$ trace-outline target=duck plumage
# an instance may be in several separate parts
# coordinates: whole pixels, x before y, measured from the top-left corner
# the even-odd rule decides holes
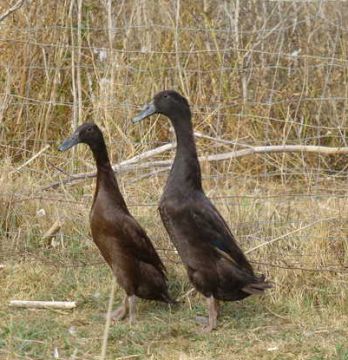
[[[175,91],[164,91],[157,94],[141,113],[134,118],[132,122],[138,122],[154,113],[159,113],[168,117],[172,123],[176,134],[177,142],[177,149],[174,161],[159,206],[160,215],[165,227],[185,266],[190,280],[196,289],[208,299],[209,315],[209,323],[206,329],[210,331],[217,326],[218,300],[233,301],[242,299],[252,294],[258,294],[271,287],[269,283],[265,281],[264,276],[256,276],[251,265],[238,245],[229,227],[214,205],[206,196],[202,187],[201,173],[196,150],[191,119],[191,112],[187,100]]]
[[[119,189],[116,178],[110,163],[104,139],[101,131],[95,123],[85,123],[76,129],[73,135],[60,146],[60,150],[64,151],[79,143],[86,143],[92,150],[97,166],[97,183],[90,215],[90,224],[93,239],[103,257],[111,269],[118,283],[126,292],[124,304],[113,313],[114,319],[119,319],[125,317],[129,308],[131,322],[135,319],[135,297],[172,303],[174,301],[169,297],[166,281],[165,268],[152,243],[144,230],[130,213]]]

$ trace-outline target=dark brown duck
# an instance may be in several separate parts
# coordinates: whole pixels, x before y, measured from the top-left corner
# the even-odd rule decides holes
[[[165,272],[165,268],[146,233],[131,215],[121,194],[113,171],[110,163],[104,139],[101,131],[95,123],[85,123],[76,129],[72,136],[64,141],[58,149],[64,151],[79,143],[87,144],[93,152],[97,168],[97,177],[96,188],[90,215],[90,223],[93,240],[111,269],[119,285],[125,290],[126,294],[123,304],[112,313],[112,320],[118,320],[123,318],[129,313],[130,322],[135,321],[135,303],[136,297],[145,299],[162,301],[168,303],[174,302],[168,295]]]
[[[231,301],[240,300],[252,294],[259,294],[272,286],[264,280],[264,276],[256,276],[252,267],[235,241],[234,237],[225,221],[203,191],[201,179],[201,172],[194,141],[190,107],[186,99],[174,91],[164,91],[159,93],[154,97],[153,101],[144,107],[143,111],[133,118],[133,123],[138,122],[155,113],[163,114],[169,118],[175,130],[177,141],[177,149],[175,159],[159,205],[159,209],[162,221],[186,268],[190,280],[196,289],[204,295],[207,299],[209,317],[206,331],[210,331],[217,326],[218,306],[218,300]]]

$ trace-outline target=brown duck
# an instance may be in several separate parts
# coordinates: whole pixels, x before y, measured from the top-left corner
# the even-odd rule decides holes
[[[99,249],[103,257],[110,267],[119,285],[125,290],[126,294],[122,305],[112,312],[112,320],[120,320],[127,316],[128,312],[130,322],[135,321],[136,305],[136,297],[145,299],[162,301],[168,303],[174,302],[169,296],[166,283],[165,268],[146,233],[130,213],[119,189],[116,178],[111,166],[102,132],[95,123],[85,123],[76,129],[72,136],[64,141],[59,147],[59,151],[64,151],[79,143],[87,144],[93,152],[97,168],[97,177],[96,188],[90,215],[90,223],[93,240]]]
[[[175,159],[159,205],[159,210],[163,223],[187,270],[188,276],[194,287],[206,297],[209,316],[205,331],[210,331],[216,327],[219,309],[218,300],[231,301],[240,300],[252,294],[259,294],[272,286],[264,280],[264,276],[256,276],[251,265],[236,242],[227,224],[218,211],[204,193],[201,180],[201,172],[196,150],[191,119],[191,112],[187,100],[175,91],[164,91],[157,94],[132,121],[136,123],[156,113],[163,114],[169,118],[175,130],[177,141],[177,149]]]

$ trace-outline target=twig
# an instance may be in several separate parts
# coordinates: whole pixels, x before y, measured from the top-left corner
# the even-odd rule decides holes
[[[45,233],[42,238],[45,240],[46,240],[52,237],[61,229],[62,223],[59,219],[54,222],[54,223]]]
[[[139,354],[132,354],[134,355],[129,355],[115,358],[115,360],[126,360],[136,358],[142,356]]]
[[[190,288],[187,292],[179,297],[178,298],[177,300],[179,301],[187,297],[188,297],[196,291],[196,289],[194,288]]]
[[[268,153],[275,153],[298,152],[302,153],[304,152],[322,154],[327,155],[331,155],[348,154],[348,147],[332,147],[309,145],[273,145],[271,146],[258,146],[246,149],[213,155],[204,156],[199,158],[202,161],[218,161],[241,157],[246,156],[253,154]]]
[[[15,300],[11,300],[9,305],[12,307],[36,308],[44,308],[50,309],[48,308],[57,309],[72,309],[76,307],[76,302],[60,301],[35,301]]]
[[[196,131],[195,133],[194,131],[194,136],[200,138],[206,139],[219,143],[227,145],[236,145],[247,148],[253,148],[251,145],[240,143],[236,141],[228,140],[223,139],[209,136]]]
[[[64,170],[54,164],[48,160],[47,159],[47,164],[49,165],[58,171],[67,176],[71,176],[71,174],[70,174]]]
[[[24,163],[21,165],[16,169],[10,172],[10,174],[14,172],[17,172],[29,164],[38,157],[50,147],[50,145],[48,144],[43,148],[40,151],[34,155]]]
[[[0,15],[0,22],[4,20],[4,19],[10,15],[15,11],[22,7],[23,3],[24,5],[25,0],[19,0],[17,3],[7,10],[4,14]]]
[[[248,254],[260,248],[273,243],[298,232],[313,226],[314,225],[321,222],[328,221],[329,221],[336,218],[333,217],[328,218],[322,219],[321,219],[311,223],[307,225],[290,232],[289,232],[278,237],[269,241],[262,243],[246,251],[245,250],[245,254]]]
[[[321,268],[305,268],[297,266],[285,266],[276,264],[260,262],[256,261],[250,261],[251,263],[270,267],[279,268],[287,270],[315,272],[326,272],[333,273],[348,274],[348,271],[344,271],[345,267],[343,267],[343,269],[336,268],[336,269],[325,268],[319,269]]]
[[[145,168],[152,167],[150,164],[150,166],[145,163],[145,166],[139,165],[134,165],[139,161],[153,156],[158,155],[166,151],[171,150],[176,148],[176,143],[169,143],[150,150],[142,153],[133,157],[132,158],[113,165],[112,167],[115,172],[119,172],[123,171],[132,170],[136,168]],[[93,178],[96,176],[96,172],[92,172],[88,173],[81,173],[73,175],[66,179],[52,183],[45,187],[41,189],[43,191],[63,185],[71,183],[88,178]],[[171,164],[171,160],[167,166]]]
[[[109,329],[110,328],[111,318],[112,307],[114,299],[115,285],[115,281],[113,277],[112,280],[112,285],[111,287],[107,313],[105,325],[104,330],[101,353],[100,360],[104,360],[106,357],[107,346]]]
[[[136,163],[137,162],[153,156],[158,155],[166,151],[171,150],[176,148],[176,143],[167,143],[169,144],[162,145],[154,149],[149,150],[133,157],[120,163],[113,166],[114,170],[115,169],[119,166],[123,166]]]
[[[299,152],[320,153],[328,155],[348,154],[348,147],[333,147],[302,145],[274,145],[272,146],[261,146],[224,153],[202,156],[199,157],[199,161],[219,161],[242,157],[254,154],[263,153],[272,153],[295,152]],[[144,168],[157,166],[158,167],[164,167],[172,164],[172,160],[162,160],[139,164],[136,166]],[[129,170],[130,168],[126,169]]]

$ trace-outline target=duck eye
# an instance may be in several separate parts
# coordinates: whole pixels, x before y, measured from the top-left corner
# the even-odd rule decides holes
[[[88,127],[90,128],[87,128],[87,132],[91,132],[92,131],[92,127]]]
[[[168,98],[168,95],[166,94],[164,94],[164,98]]]

